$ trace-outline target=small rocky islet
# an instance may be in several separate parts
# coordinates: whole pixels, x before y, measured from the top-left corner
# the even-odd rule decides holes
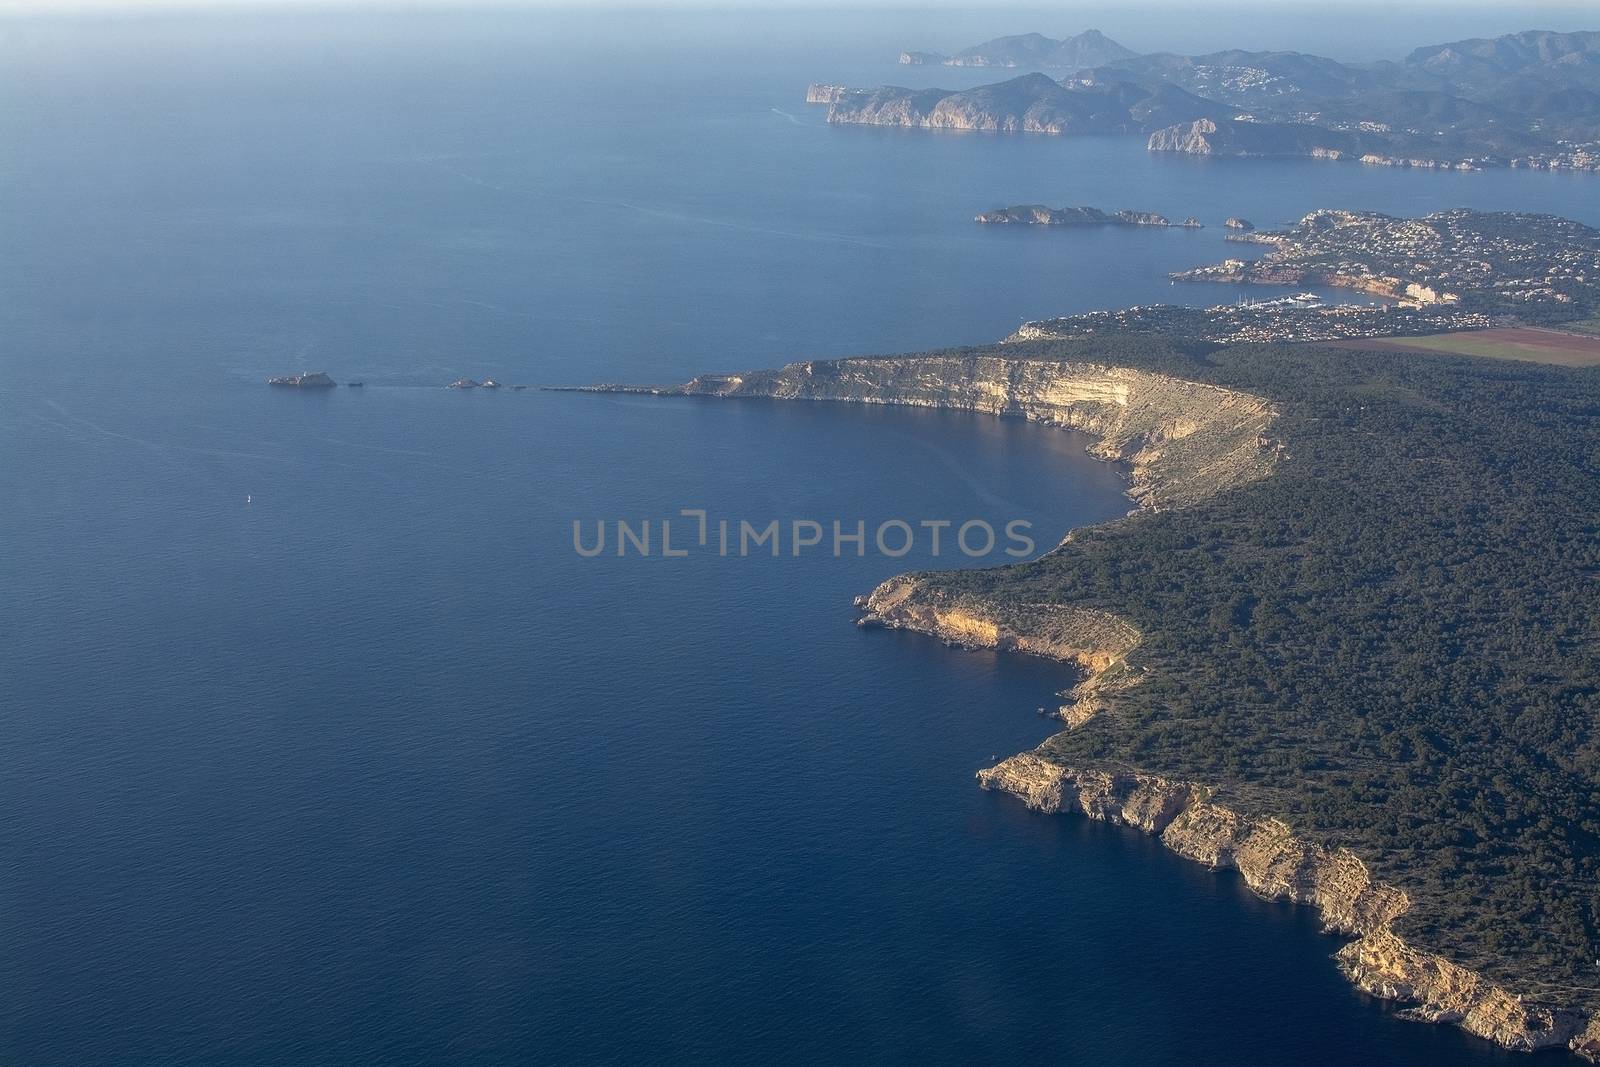
[[[339,384],[324,372],[305,372],[297,375],[269,377],[266,382],[271,387],[305,389],[317,389],[334,388]],[[493,378],[486,378],[481,381],[468,377],[461,377],[447,384],[446,388],[460,390],[486,389],[492,391],[504,388],[513,391],[523,391],[529,387],[522,384],[508,385]],[[346,383],[347,388],[364,388],[365,381],[353,380]]]
[[[1086,206],[1070,206],[1057,209],[1037,204],[1010,206],[977,214],[974,221],[982,224],[1005,225],[1082,226],[1126,226],[1163,228],[1168,227],[1194,229],[1203,228],[1204,224],[1193,215],[1174,225],[1166,216],[1155,212],[1128,210],[1109,212]]]

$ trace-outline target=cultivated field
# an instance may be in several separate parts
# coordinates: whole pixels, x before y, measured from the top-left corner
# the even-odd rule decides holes
[[[1600,336],[1589,336],[1538,328],[1511,328],[1468,331],[1425,336],[1332,342],[1335,346],[1364,350],[1420,352],[1536,362],[1571,367],[1600,366]]]

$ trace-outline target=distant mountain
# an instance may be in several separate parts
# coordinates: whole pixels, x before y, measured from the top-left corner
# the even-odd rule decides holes
[[[1173,84],[1164,82],[1147,91],[1131,83],[1115,83],[1133,90],[1138,94],[1129,106],[1130,128],[1136,131],[1143,131],[1201,119],[1225,120],[1231,118],[1238,109],[1227,104],[1204,98]]]
[[[1200,96],[1244,107],[1291,105],[1298,101],[1342,97],[1370,82],[1371,78],[1364,70],[1323,57],[1294,52],[1228,50],[1196,56],[1156,53],[1115,61],[1092,73],[1102,79],[1131,79],[1145,83],[1162,82],[1175,85]]]
[[[1300,52],[1227,50],[1190,57],[1173,53],[1135,54],[1093,30],[1062,42],[1035,34],[997,39],[950,57],[907,52],[903,63],[941,62],[953,65],[1056,67],[1072,71],[1058,84],[1041,74],[960,92],[899,89],[843,90],[831,104],[831,122],[1061,133],[1148,132],[1153,150],[1246,155],[1303,155],[1356,159],[1373,164],[1471,169],[1498,165],[1600,171],[1600,31],[1565,33],[1535,31],[1421,47],[1402,59],[1359,66]]]
[[[1456,77],[1465,72],[1477,73],[1492,72],[1502,76],[1547,73],[1553,67],[1555,77],[1562,78],[1567,70],[1591,65],[1600,55],[1600,32],[1590,31],[1563,33],[1548,31],[1527,31],[1502,37],[1470,39],[1416,49],[1402,61],[1405,66]]]
[[[1091,29],[1077,35],[1058,40],[1034,33],[998,38],[948,56],[937,53],[912,51],[901,52],[900,63],[909,65],[924,64],[941,64],[950,66],[1055,69],[1072,72],[1110,64],[1135,57],[1135,53],[1107,37],[1098,30]]]

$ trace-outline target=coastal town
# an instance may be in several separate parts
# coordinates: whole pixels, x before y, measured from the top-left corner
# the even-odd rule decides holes
[[[1298,343],[1385,337],[1488,328],[1502,323],[1497,317],[1448,305],[1328,304],[1314,294],[1302,294],[1200,308],[1176,305],[1140,305],[1112,311],[1099,311],[1024,323],[1005,342],[1078,339],[1117,334],[1151,335],[1188,342],[1220,346],[1245,343]]]
[[[1230,220],[1228,242],[1267,247],[1267,253],[1255,259],[1236,258],[1171,275],[1174,281],[1267,286],[1313,286],[1355,290],[1381,299],[1364,303],[1326,302],[1314,292],[1203,307],[1145,305],[1028,322],[1006,340],[1012,342],[1079,338],[1117,333],[1155,335],[1218,346],[1242,343],[1297,343],[1428,334],[1523,324],[1557,325],[1586,317],[1600,304],[1600,233],[1577,222],[1545,215],[1454,210],[1408,220],[1378,213],[1317,210],[1285,231],[1257,231],[1240,219]]]
[[[1355,289],[1399,301],[1405,307],[1458,306],[1466,310],[1577,318],[1600,301],[1600,233],[1580,223],[1547,215],[1457,209],[1408,220],[1374,212],[1319,210],[1307,214],[1290,230],[1231,234],[1229,242],[1270,246],[1259,259],[1230,258],[1218,264],[1172,274],[1173,280],[1278,285],[1320,285]]]

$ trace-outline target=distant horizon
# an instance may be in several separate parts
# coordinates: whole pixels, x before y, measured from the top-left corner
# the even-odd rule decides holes
[[[598,5],[582,0],[0,0],[0,12],[59,13],[202,13],[225,10],[317,9],[333,12],[356,10],[386,10],[400,12],[530,10],[601,13],[639,11],[804,13],[809,11],[862,12],[948,11],[974,15],[992,11],[996,16],[1036,12],[1054,23],[1084,21],[1083,29],[1095,28],[1088,23],[1101,16],[1138,11],[1195,13],[1193,5],[1179,0],[1074,8],[1042,0],[990,4],[947,0],[877,0],[864,6],[847,0],[641,0],[626,0]],[[1547,0],[1534,4],[1515,4],[1489,0],[1415,0],[1406,6],[1406,14],[1425,8],[1451,12],[1526,11],[1531,21],[1542,12],[1560,13],[1595,10],[1591,0]],[[1208,15],[1253,10],[1282,13],[1299,8],[1310,14],[1327,14],[1326,6],[1305,0],[1229,0],[1208,10]],[[1338,13],[1397,14],[1395,5],[1377,0],[1354,0]],[[1595,24],[1600,28],[1600,12],[1595,12]],[[1529,29],[1548,28],[1530,24]]]
[[[478,33],[497,20],[548,20],[539,31],[552,41],[589,42],[598,35],[632,51],[704,47],[710,40],[741,40],[757,52],[793,35],[850,48],[860,54],[882,53],[890,64],[901,49],[951,53],[989,40],[1033,32],[1060,39],[1095,28],[1134,52],[1198,55],[1229,49],[1302,52],[1354,64],[1400,58],[1417,47],[1531,31],[1573,32],[1600,30],[1600,15],[1590,4],[1561,0],[1536,5],[1425,0],[1403,8],[1361,0],[1341,10],[1237,0],[1202,11],[1170,0],[1116,7],[1096,3],[1067,8],[1039,3],[978,5],[921,0],[879,0],[865,8],[837,0],[797,3],[792,0],[620,0],[600,7],[567,0],[0,0],[0,35],[19,35],[34,47],[70,47],[76,20],[127,27],[122,45],[143,48],[137,27],[224,19],[257,20],[289,32],[291,21],[304,23],[310,37],[362,48],[362,19],[383,19],[392,25],[429,18],[451,32]]]

